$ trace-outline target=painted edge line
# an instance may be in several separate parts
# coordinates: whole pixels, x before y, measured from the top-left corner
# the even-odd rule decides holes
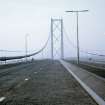
[[[5,97],[0,97],[0,102],[1,102],[7,98]]]
[[[96,102],[97,103],[100,105],[105,105],[105,101],[99,96],[88,86],[81,80],[74,74],[76,73],[73,73],[63,60],[59,60],[62,65],[69,71],[72,75],[81,85],[89,94]]]

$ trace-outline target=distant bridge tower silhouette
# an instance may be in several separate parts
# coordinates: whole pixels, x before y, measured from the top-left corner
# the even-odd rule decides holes
[[[52,59],[56,59],[60,58],[63,59],[64,57],[64,46],[63,33],[63,19],[51,19],[51,57]]]

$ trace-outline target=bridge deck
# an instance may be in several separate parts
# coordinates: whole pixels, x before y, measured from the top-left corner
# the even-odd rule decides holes
[[[31,105],[97,105],[94,101],[88,94],[72,76],[58,61],[54,61],[54,62],[50,60],[45,60],[41,61],[36,61],[32,63],[19,65],[11,68],[5,69],[0,69],[0,94],[1,100],[0,105],[7,105],[5,104],[12,105],[16,105],[14,104],[21,105],[19,104],[24,105],[28,104]]]

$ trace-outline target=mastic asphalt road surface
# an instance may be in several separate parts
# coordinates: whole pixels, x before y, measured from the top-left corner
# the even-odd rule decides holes
[[[61,65],[59,61],[45,60],[40,60],[38,61],[30,62],[26,64],[25,63],[23,64],[8,68],[4,69],[0,69],[0,98],[5,97],[3,101],[0,102],[0,105],[97,105],[95,102],[88,94],[80,85],[65,68]]]

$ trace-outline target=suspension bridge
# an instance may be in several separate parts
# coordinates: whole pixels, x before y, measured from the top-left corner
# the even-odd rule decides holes
[[[65,57],[65,48],[69,49],[70,45],[73,49],[77,50],[77,45],[74,45],[74,44],[70,39],[65,29],[63,19],[53,19],[52,17],[51,22],[50,33],[46,42],[44,46],[37,51],[29,54],[20,55],[18,56],[10,56],[0,57],[0,61],[2,62],[11,61],[15,59],[24,59],[34,56],[34,57],[39,54],[43,53],[46,49],[50,52],[50,57],[46,57],[46,59],[36,60],[38,59],[32,60],[30,60],[17,63],[12,63],[10,64],[8,63],[4,65],[0,65],[0,105],[53,105],[97,105],[97,104],[101,105],[105,105],[105,73],[104,64],[100,63],[94,62],[92,58],[90,58],[87,60],[80,60],[78,65],[78,51],[77,54],[77,59],[70,59]],[[83,53],[94,56],[104,57],[105,55],[99,54],[94,52],[84,51],[86,50],[80,48],[80,53]],[[12,53],[16,51],[6,51]],[[66,43],[68,43],[69,46],[66,46]]]

